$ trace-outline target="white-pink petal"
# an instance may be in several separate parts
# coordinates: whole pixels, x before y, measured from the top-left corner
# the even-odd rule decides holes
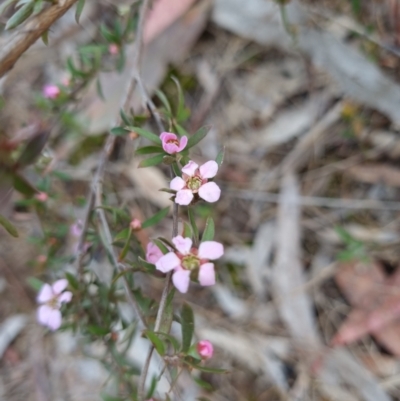
[[[186,184],[184,180],[180,177],[175,177],[170,183],[170,189],[178,191],[184,188]]]
[[[173,273],[172,280],[174,285],[181,293],[185,293],[188,291],[190,280],[190,271],[181,269],[183,270],[178,270]]]
[[[72,297],[73,294],[69,291],[64,291],[58,298],[58,302],[63,303],[67,303],[71,301]]]
[[[178,191],[176,196],[175,199],[175,203],[179,204],[180,205],[185,206],[190,204],[194,197],[194,196],[191,190],[187,189],[183,189]]]
[[[181,236],[177,236],[172,239],[172,241],[173,243],[177,249],[181,254],[185,255],[189,253],[192,247],[192,240],[189,238],[184,238]]]
[[[201,198],[208,202],[212,203],[218,201],[220,197],[221,191],[219,187],[213,182],[208,182],[206,183],[200,187],[198,193]]]
[[[215,177],[216,173],[217,175],[218,168],[218,164],[214,161],[210,160],[212,161],[209,161],[204,164],[199,168],[200,174],[203,179],[207,179]]]
[[[41,288],[39,293],[37,297],[37,302],[40,303],[45,303],[51,300],[52,299],[54,294],[53,293],[52,287],[48,284],[44,284]]]
[[[210,286],[215,284],[215,277],[214,264],[212,263],[206,263],[202,265],[201,264],[199,271],[198,279],[200,284],[203,286]]]
[[[47,325],[48,320],[52,310],[54,310],[49,306],[47,305],[43,305],[39,307],[37,311],[37,320],[40,324],[45,325]]]
[[[68,280],[66,279],[59,279],[61,280],[57,280],[52,286],[53,293],[56,295],[61,294],[61,292],[67,288],[68,284]]]
[[[198,251],[198,255],[201,259],[205,259],[214,260],[219,258],[223,255],[224,251],[223,245],[222,244],[215,241],[205,241],[200,244]]]
[[[195,173],[199,166],[194,162],[193,161],[189,161],[182,169],[182,172],[187,175],[191,177],[192,177],[196,174]]]
[[[62,321],[62,317],[61,312],[57,309],[53,309],[49,315],[48,316],[47,326],[52,330],[54,331],[58,329],[61,325]]]
[[[156,269],[164,273],[166,273],[170,271],[179,266],[180,266],[180,260],[177,255],[173,252],[169,252],[161,257],[156,263]]]

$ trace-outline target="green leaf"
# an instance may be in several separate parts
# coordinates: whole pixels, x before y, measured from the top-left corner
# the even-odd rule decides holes
[[[34,0],[30,2],[25,4],[14,13],[7,22],[6,27],[5,25],[5,30],[9,30],[14,28],[21,24],[23,22],[33,13],[34,5],[35,5]]]
[[[215,161],[216,161],[219,167],[221,167],[222,164],[224,160],[225,152],[225,146],[218,154]]]
[[[196,224],[193,208],[189,207],[188,208],[188,215],[190,223],[192,228],[194,243],[197,246],[199,243],[199,232],[198,228]]]
[[[101,83],[99,78],[97,78],[96,81],[96,89],[97,93],[102,100],[105,100],[105,98],[102,88]]]
[[[95,325],[87,325],[86,328],[89,333],[98,336],[103,336],[107,335],[110,331],[109,328],[106,328]]]
[[[48,45],[48,35],[49,31],[47,29],[41,36],[41,38],[43,42],[47,47]]]
[[[172,76],[171,78],[174,82],[176,85],[178,93],[178,105],[177,109],[176,114],[177,121],[182,122],[187,120],[190,115],[190,111],[189,109],[185,107],[183,91],[181,86],[179,82],[176,77]]]
[[[28,277],[26,280],[28,284],[34,291],[39,292],[45,283],[42,281],[34,277]]]
[[[12,223],[3,216],[0,213],[0,225],[2,225],[10,235],[16,238],[19,236],[17,229],[16,229]]]
[[[78,24],[79,24],[79,20],[85,4],[85,0],[79,0],[77,4],[75,15],[75,19]]]
[[[159,331],[164,334],[164,335],[169,337],[168,334],[170,331],[174,315],[173,300],[175,293],[175,288],[172,288],[168,295],[166,302],[165,310],[163,315],[162,318]],[[179,345],[174,338],[173,340],[169,340],[171,341],[175,340],[176,341],[172,343],[176,351],[179,347]]]
[[[122,108],[120,111],[121,120],[125,123],[125,124],[129,126],[130,124],[131,126],[132,122],[130,118],[128,116]]]
[[[28,197],[32,197],[37,191],[36,190],[29,181],[28,182],[25,178],[18,174],[14,174],[13,177],[13,185],[16,190],[24,195]]]
[[[157,335],[164,337],[170,342],[173,347],[175,351],[178,351],[180,347],[180,345],[177,339],[176,339],[170,335],[165,333],[166,332],[157,332]]]
[[[50,131],[44,131],[36,135],[27,142],[24,149],[19,157],[17,161],[17,167],[23,167],[33,163],[40,155],[47,142],[50,135]]]
[[[161,145],[162,143],[160,137],[151,132],[144,129],[140,127],[136,127],[129,126],[125,127],[128,130],[146,138],[155,143]]]
[[[161,251],[164,255],[170,252],[168,249],[161,240],[157,239],[154,239],[153,241]]]
[[[151,273],[153,273],[156,269],[155,265],[148,262],[141,257],[139,255],[138,259],[139,261],[139,265],[142,266]]]
[[[157,224],[168,215],[170,208],[169,206],[161,210],[150,218],[146,220],[142,223],[142,228],[147,228]]]
[[[162,340],[159,339],[157,335],[153,332],[148,330],[147,329],[144,333],[146,337],[150,340],[156,349],[159,354],[159,355],[164,356],[165,352],[165,346]]]
[[[126,399],[119,397],[113,396],[106,394],[101,394],[101,397],[103,401],[123,401]],[[114,370],[113,368],[112,372]]]
[[[73,289],[78,290],[79,288],[79,283],[75,276],[70,273],[66,272],[66,279],[68,280],[69,284]]]
[[[143,155],[155,153],[159,153],[163,152],[163,149],[161,147],[155,146],[147,146],[137,149],[135,153],[139,155]]]
[[[194,381],[201,387],[208,391],[212,391],[214,390],[213,386],[209,383],[196,377],[193,377]],[[205,399],[203,398],[203,400],[207,400]]]
[[[181,177],[182,175],[182,173],[177,163],[173,163],[172,166],[173,171],[175,175]]]
[[[127,130],[121,127],[115,127],[110,130],[110,133],[116,136],[122,136],[127,135],[130,131]]]
[[[195,133],[195,134],[190,137],[189,137],[186,149],[190,149],[191,148],[197,144],[203,139],[204,139],[206,135],[207,135],[211,128],[212,127],[206,126],[201,128]]]
[[[118,38],[116,34],[111,31],[103,24],[100,27],[100,29],[101,33],[106,40],[106,41],[110,43],[114,43],[118,44]]]
[[[204,366],[199,363],[195,363],[189,360],[185,360],[184,363],[185,363],[191,367],[200,371],[208,373],[217,373],[221,374],[229,372],[228,371],[224,369],[214,368]]]
[[[123,261],[125,258],[129,250],[130,242],[132,234],[132,230],[133,229],[129,228],[129,233],[126,239],[125,244],[118,258],[118,261]]]
[[[174,125],[176,129],[178,134],[181,136],[185,136],[189,137],[190,136],[189,134],[180,124],[176,123]]]
[[[157,96],[160,100],[164,106],[166,110],[171,117],[172,114],[172,109],[169,102],[167,98],[163,92],[159,90],[156,90],[156,94]]]
[[[122,240],[125,241],[131,235],[130,231],[132,230],[128,227],[129,228],[126,228],[121,231],[114,237],[113,244],[117,242]]]
[[[192,229],[190,225],[185,221],[184,223],[184,227],[183,234],[184,238],[192,238]]]
[[[213,219],[210,217],[208,217],[206,221],[206,224],[204,232],[203,231],[202,241],[211,241],[214,239],[215,231],[215,225]]]
[[[160,164],[164,161],[163,160],[164,155],[162,154],[158,154],[160,155],[157,155],[147,159],[145,159],[140,162],[138,167],[141,168],[148,167]]]
[[[190,306],[186,303],[184,303],[182,308],[181,315],[182,342],[182,352],[186,353],[189,351],[194,331],[194,316],[193,311]]]

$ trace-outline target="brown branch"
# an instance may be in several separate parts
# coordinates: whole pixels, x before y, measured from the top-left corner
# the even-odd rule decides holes
[[[32,45],[50,28],[52,24],[64,15],[78,0],[59,0],[59,1],[31,19],[13,34],[10,37],[0,51],[0,77],[10,70],[25,51]]]

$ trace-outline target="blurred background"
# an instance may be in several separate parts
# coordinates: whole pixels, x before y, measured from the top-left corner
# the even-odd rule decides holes
[[[188,300],[196,313],[196,334],[213,342],[217,353],[210,365],[227,369],[228,374],[200,374],[197,383],[183,378],[181,400],[250,401],[298,400],[373,401],[400,400],[400,165],[400,0],[276,0],[155,0],[146,20],[141,64],[144,83],[152,97],[159,89],[170,99],[176,99],[177,91],[172,75],[180,81],[189,113],[184,125],[191,134],[204,125],[212,126],[209,134],[196,150],[195,159],[201,163],[214,158],[225,147],[225,160],[215,180],[223,188],[219,203],[199,206],[199,219],[212,215],[216,223],[216,240],[224,243],[226,252],[218,267],[218,284],[209,288],[194,287],[186,296],[177,296],[177,303]],[[96,358],[102,348],[64,331],[47,336],[35,321],[35,280],[64,268],[77,244],[68,228],[83,216],[88,191],[108,130],[115,123],[131,72],[134,32],[126,22],[136,1],[87,0],[77,25],[75,5],[20,57],[10,71],[5,67],[12,44],[35,28],[34,14],[19,26],[6,29],[17,3],[5,0],[0,3],[0,168],[0,212],[16,226],[20,237],[14,238],[0,227],[0,399],[7,401],[120,401],[104,393],[110,374]],[[162,167],[137,168],[139,157],[133,154],[142,139],[132,135],[118,141],[106,169],[104,188],[110,206],[124,207],[141,220],[171,203],[158,189],[169,185],[168,170]],[[102,67],[91,69],[90,84],[75,83],[67,108],[50,102],[43,92],[45,85],[58,85],[63,96],[80,67],[99,59]],[[18,191],[12,190],[4,165],[21,143],[31,148],[36,166],[24,162],[18,173]],[[107,273],[108,260],[102,249],[92,248],[89,264],[99,275]],[[157,230],[143,230],[137,235],[144,245],[155,235],[170,237],[171,218],[167,218]],[[159,300],[163,281],[145,277],[138,280],[144,292]],[[146,354],[136,341],[125,356],[139,369]],[[131,108],[143,114],[142,100],[136,93]],[[33,196],[31,185],[48,196],[44,199]],[[39,11],[52,5],[46,2],[34,1]],[[153,98],[158,107],[164,106],[159,97]],[[122,35],[126,40],[123,48],[118,42]]]

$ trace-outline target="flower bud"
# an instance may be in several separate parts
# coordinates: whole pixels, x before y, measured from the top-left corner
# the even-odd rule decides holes
[[[201,358],[205,360],[208,359],[212,358],[214,351],[213,346],[210,341],[206,340],[201,340],[197,345],[197,351]]]
[[[131,229],[136,231],[141,229],[141,221],[139,219],[135,218],[130,222],[130,227]]]

